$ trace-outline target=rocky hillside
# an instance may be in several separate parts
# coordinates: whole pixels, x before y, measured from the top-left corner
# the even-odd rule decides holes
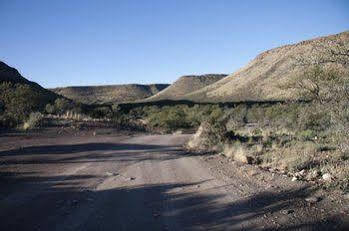
[[[294,78],[302,74],[306,66],[300,64],[300,60],[311,60],[315,62],[321,62],[324,52],[336,49],[335,44],[339,44],[349,48],[349,31],[338,34],[305,41],[292,45],[288,45],[266,51],[262,53],[244,67],[223,79],[196,91],[185,95],[184,98],[188,100],[197,101],[222,102],[225,101],[242,101],[251,100],[255,101],[266,100],[281,100],[295,97],[294,91],[281,87],[286,85]]]
[[[15,88],[17,89],[21,89],[27,93],[32,92],[36,95],[36,97],[40,98],[40,105],[46,105],[46,103],[51,102],[58,97],[57,95],[50,91],[42,87],[38,84],[30,81],[23,77],[16,69],[11,67],[4,63],[5,62],[0,61],[0,83],[2,91],[0,95],[0,101],[6,101],[3,99],[5,96],[4,94],[6,90],[13,92]],[[22,100],[31,100],[29,98]],[[30,95],[27,96],[30,97]]]
[[[89,104],[102,103],[130,102],[146,98],[151,96],[159,92],[169,86],[168,84],[155,84],[149,85],[131,84],[126,85],[117,85],[95,86],[84,86],[70,87],[50,89],[54,92],[58,94],[74,100],[78,102]]]
[[[193,75],[183,76],[181,77],[170,86],[164,90],[153,96],[147,99],[145,100],[147,101],[170,100],[179,100],[184,99],[187,94],[197,90],[201,89],[222,79],[228,75],[224,74],[207,74],[205,75]]]

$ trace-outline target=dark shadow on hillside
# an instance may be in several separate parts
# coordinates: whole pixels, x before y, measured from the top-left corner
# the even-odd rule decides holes
[[[196,186],[206,182],[156,184],[127,186],[98,191],[82,190],[76,182],[82,182],[88,179],[97,179],[101,176],[92,176],[76,175],[63,180],[60,176],[42,177],[33,178],[25,174],[18,176],[9,174],[8,178],[14,177],[23,187],[21,192],[15,190],[7,197],[0,199],[0,230],[67,230],[127,230],[257,230],[270,230],[275,227],[279,230],[334,230],[336,218],[331,218],[326,221],[308,214],[301,219],[309,221],[294,224],[287,219],[279,226],[275,226],[268,220],[263,220],[265,213],[280,216],[282,210],[286,208],[298,209],[300,199],[310,195],[313,191],[309,187],[281,193],[263,192],[247,198],[230,202],[224,199],[225,194],[215,193],[207,193],[211,190],[193,190]],[[187,193],[185,189],[193,189]]]

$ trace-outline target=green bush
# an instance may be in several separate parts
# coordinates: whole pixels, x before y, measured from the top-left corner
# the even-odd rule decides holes
[[[177,129],[190,127],[190,123],[188,122],[186,118],[186,114],[182,106],[176,106],[172,107],[170,106],[166,106],[161,109],[152,108],[149,112],[148,110],[148,116],[147,118],[150,126],[154,128],[162,128],[166,130],[167,131],[173,131]]]
[[[146,106],[141,109],[133,110],[128,114],[134,118],[145,118],[150,126],[150,127],[163,129],[169,132],[178,129],[193,128],[197,128],[202,122],[207,120],[211,120],[215,121],[224,116],[224,110],[217,105],[197,105],[191,106],[185,105],[165,106],[161,107],[155,106]]]

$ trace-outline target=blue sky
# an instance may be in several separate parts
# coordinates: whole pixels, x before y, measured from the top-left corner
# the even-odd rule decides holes
[[[342,32],[349,29],[349,0],[270,1],[196,0],[118,0],[111,1],[67,0],[29,0],[0,0],[0,60],[18,69],[25,77],[46,87],[135,83],[171,83],[181,75],[190,74],[219,73],[231,73],[244,65],[262,51],[283,45],[319,36]]]

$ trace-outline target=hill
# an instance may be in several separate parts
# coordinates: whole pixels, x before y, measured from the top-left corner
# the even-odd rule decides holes
[[[117,85],[95,86],[81,86],[60,88],[50,89],[57,94],[64,96],[75,101],[88,104],[103,103],[129,102],[131,102],[149,97],[159,92],[169,86],[168,84],[154,84],[150,85],[130,84],[125,85]]]
[[[10,126],[11,127],[16,125],[26,119],[31,112],[42,111],[48,103],[52,103],[59,97],[54,93],[45,89],[38,84],[30,81],[26,79],[15,69],[0,61],[0,127]]]
[[[2,93],[7,89],[10,90],[14,90],[14,88],[18,89],[19,88],[25,89],[32,92],[38,97],[40,98],[40,105],[45,105],[49,102],[51,102],[57,98],[58,96],[52,92],[42,87],[38,84],[34,82],[30,81],[25,78],[19,73],[17,69],[14,68],[9,66],[5,63],[1,61],[0,62],[0,84],[2,87]],[[0,94],[0,101],[4,101],[4,94],[2,94]],[[24,100],[30,101],[32,99],[28,98]]]
[[[205,75],[191,75],[183,76],[181,77],[170,86],[157,94],[145,100],[146,101],[171,100],[180,100],[185,98],[184,96],[192,92],[200,89],[216,82],[222,79],[228,75],[224,74],[207,74]]]
[[[208,86],[191,93],[185,95],[183,98],[187,100],[213,102],[246,101],[282,100],[286,99],[295,98],[295,92],[281,87],[288,84],[293,79],[303,73],[305,66],[299,64],[300,59],[307,59],[320,63],[322,60],[314,60],[314,57],[323,58],[324,52],[336,50],[338,45],[349,47],[349,31],[337,34],[305,41],[292,45],[286,45],[278,48],[272,49],[262,53],[244,67],[230,75]],[[330,62],[335,62],[335,60],[330,60]]]

